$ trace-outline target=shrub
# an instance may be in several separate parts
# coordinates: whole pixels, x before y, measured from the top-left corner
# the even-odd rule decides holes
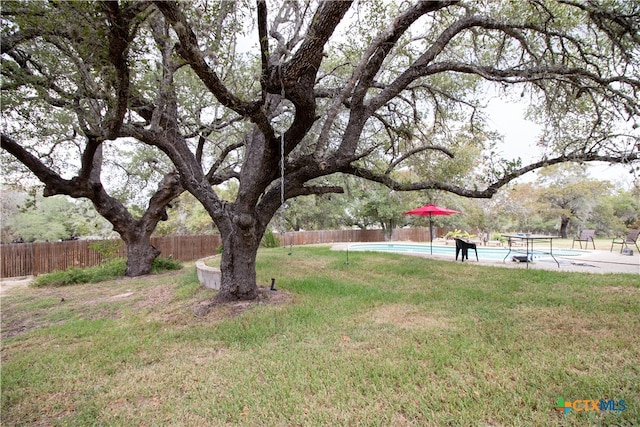
[[[83,268],[70,267],[64,271],[59,270],[46,274],[41,275],[36,278],[33,283],[34,287],[51,286],[56,287],[84,283],[94,283],[106,280],[114,279],[124,275],[126,268],[126,260],[122,258],[117,258],[104,262],[99,266]]]
[[[261,242],[261,246],[265,248],[275,248],[280,247],[280,239],[269,229],[265,231],[265,232]]]
[[[34,282],[34,286],[62,286],[80,283],[85,283],[88,279],[89,276],[85,270],[72,267],[64,271],[57,270],[49,274],[38,276]]]
[[[169,258],[158,257],[153,261],[152,266],[152,273],[158,273],[167,271],[178,270],[182,268],[182,263],[176,260]]]
[[[491,240],[500,241],[506,241],[507,239],[503,237],[501,233],[496,232],[491,235]]]
[[[65,286],[84,283],[95,283],[108,280],[116,279],[125,275],[126,269],[126,258],[116,258],[104,262],[98,266],[83,268],[79,268],[71,267],[64,271],[57,270],[51,273],[40,275],[33,281],[33,286],[38,287],[50,286],[55,287]],[[159,273],[174,270],[182,269],[182,264],[175,260],[167,258],[156,258],[152,264],[152,273]]]
[[[100,266],[86,268],[93,274],[89,282],[94,283],[102,281],[114,279],[125,275],[126,267],[126,258],[115,258],[107,261],[103,261]]]
[[[468,232],[459,230],[460,229],[456,229],[453,231],[451,231],[447,233],[444,237],[447,239],[453,239],[457,238],[468,239],[474,238],[477,236],[475,235],[469,234]]]

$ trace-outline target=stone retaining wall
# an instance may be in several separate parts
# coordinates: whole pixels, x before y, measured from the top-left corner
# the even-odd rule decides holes
[[[216,267],[211,267],[206,265],[205,261],[214,257],[199,259],[195,264],[199,281],[204,287],[215,290],[219,290],[221,282],[221,270]]]

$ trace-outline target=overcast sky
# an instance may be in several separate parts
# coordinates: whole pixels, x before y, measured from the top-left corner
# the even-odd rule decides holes
[[[491,118],[491,124],[495,130],[504,135],[504,144],[502,148],[505,157],[512,159],[521,157],[524,164],[528,161],[539,159],[542,153],[541,149],[535,145],[541,129],[538,125],[524,118],[524,106],[516,103],[510,103],[494,97],[490,102],[488,110]],[[611,166],[607,163],[601,162],[594,162],[589,165],[590,174],[596,179],[607,180],[631,189],[633,180],[628,167],[617,165]],[[536,174],[530,172],[520,179],[527,181],[535,181]]]

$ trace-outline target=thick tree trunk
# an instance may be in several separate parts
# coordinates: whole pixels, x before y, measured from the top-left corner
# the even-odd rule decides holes
[[[148,274],[151,272],[152,262],[160,253],[158,249],[151,245],[150,240],[150,236],[133,236],[133,238],[129,237],[127,242],[125,240],[127,259],[127,265],[125,275],[128,277],[134,277]]]
[[[229,236],[223,236],[223,250],[221,260],[221,287],[216,299],[219,302],[226,302],[240,300],[252,300],[258,297],[258,288],[256,280],[256,259],[261,237],[261,233],[251,233],[246,231],[242,232],[241,229],[237,229]]]
[[[562,238],[567,238],[568,234],[567,232],[569,223],[571,219],[563,216],[561,219],[560,234]]]
[[[91,199],[99,213],[113,224],[115,231],[119,233],[126,246],[127,261],[126,276],[133,277],[150,274],[154,259],[161,253],[158,249],[151,245],[150,238],[159,221],[165,221],[168,217],[166,210],[172,200],[184,191],[179,184],[177,173],[167,173],[157,190],[151,198],[148,207],[143,216],[139,220],[135,220],[124,206],[116,199],[107,194],[100,183],[95,186]]]

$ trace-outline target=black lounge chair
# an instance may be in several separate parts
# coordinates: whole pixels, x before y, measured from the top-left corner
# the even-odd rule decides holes
[[[457,238],[455,239],[456,245],[456,261],[460,252],[462,252],[461,261],[464,262],[465,256],[468,261],[468,250],[472,248],[475,252],[477,261],[479,261],[478,257],[476,244],[471,242],[466,241],[462,239]]]
[[[585,242],[585,249],[589,247],[588,246],[589,241],[592,243],[594,251],[595,249],[594,237],[595,235],[595,230],[582,230],[582,231],[579,236],[573,239],[572,248],[573,249],[576,241],[580,242],[579,243],[580,249],[582,249],[581,242]]]
[[[621,244],[621,254],[624,248],[628,248],[631,244],[635,246],[639,253],[640,249],[637,242],[640,235],[640,229],[635,230],[633,229],[628,232],[627,237],[617,237],[613,239],[611,248],[609,252],[612,252],[613,246],[617,244]]]

